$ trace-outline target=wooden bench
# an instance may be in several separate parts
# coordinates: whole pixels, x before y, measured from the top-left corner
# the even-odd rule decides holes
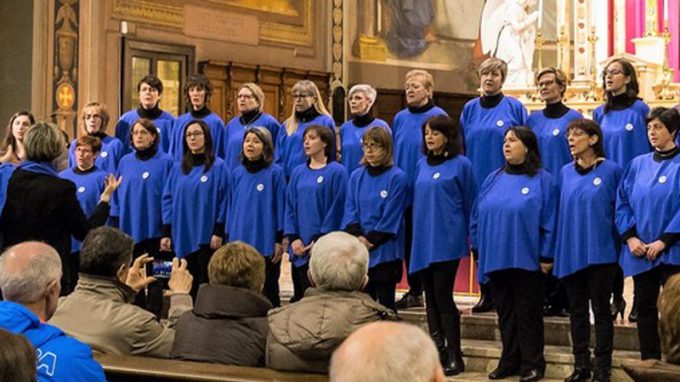
[[[299,373],[280,372],[271,369],[247,367],[195,362],[132,356],[125,356],[95,353],[95,359],[100,362],[110,382],[165,381],[192,381],[215,382],[258,382],[262,381],[293,382],[325,382],[329,379],[326,375]]]

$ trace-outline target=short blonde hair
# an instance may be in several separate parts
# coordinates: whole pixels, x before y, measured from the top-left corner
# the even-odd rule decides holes
[[[256,84],[251,82],[248,82],[241,85],[238,89],[237,94],[243,89],[247,89],[251,91],[258,104],[257,110],[262,111],[265,100],[265,95],[261,87]]]
[[[408,72],[405,76],[405,83],[415,77],[421,77],[424,85],[429,94],[429,98],[433,98],[434,84],[434,78],[430,73],[425,70],[419,69],[413,69]]]
[[[392,136],[388,130],[381,126],[372,126],[363,134],[363,143],[374,143],[380,145],[383,150],[383,156],[380,161],[379,166],[393,166],[394,162],[393,155],[393,145]],[[364,155],[359,164],[363,166],[369,165]]]
[[[490,57],[481,63],[478,74],[481,76],[488,73],[498,70],[500,71],[501,75],[502,82],[504,82],[507,76],[508,66],[507,68],[507,63],[503,60],[496,57]]]
[[[264,284],[265,272],[265,262],[263,257],[255,248],[248,244],[239,241],[235,241],[224,245],[215,251],[209,263],[208,268],[209,283],[213,285],[224,285],[248,289],[257,293],[260,293]]]
[[[560,94],[563,98],[567,89],[568,81],[565,73],[560,69],[552,67],[546,67],[541,70],[536,74],[535,79],[535,83],[538,88],[538,83],[541,77],[546,74],[554,74],[555,78],[555,82],[563,88]]]
[[[664,358],[668,363],[676,364],[680,364],[680,274],[676,274],[669,279],[665,284],[658,300],[659,320],[659,334],[661,342],[661,347]]]
[[[26,159],[38,162],[50,162],[61,155],[65,149],[66,143],[63,132],[53,123],[39,122],[31,127],[26,134],[24,141],[26,155]]]
[[[97,101],[93,101],[88,103],[81,109],[80,118],[81,129],[87,133],[86,128],[84,122],[85,110],[89,108],[94,108],[97,114],[101,117],[102,121],[100,131],[106,132],[110,117],[106,104]]]

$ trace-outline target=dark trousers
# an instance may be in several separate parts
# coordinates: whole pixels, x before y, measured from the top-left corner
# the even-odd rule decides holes
[[[673,275],[680,272],[680,266],[666,264],[662,264],[650,270],[640,274],[633,276],[635,297],[638,304],[638,319],[637,324],[641,355],[642,360],[649,359],[661,359],[660,342],[658,331],[658,313],[657,302],[660,288]]]
[[[62,262],[62,270],[61,287],[60,296],[64,296],[68,295],[73,292],[78,281],[79,263],[80,252],[78,251],[61,258]]]
[[[193,277],[192,288],[190,294],[195,302],[200,284],[209,283],[208,274],[208,265],[212,256],[213,251],[208,244],[201,244],[198,250],[189,254],[185,257],[187,261],[187,268]]]
[[[273,307],[280,307],[280,298],[279,283],[281,260],[277,264],[272,262],[273,255],[268,257],[264,257],[265,261],[265,280],[263,290],[263,294],[271,303]]]
[[[375,300],[389,309],[395,310],[395,301],[396,285],[402,277],[402,264],[400,260],[379,264],[369,269],[368,274],[369,280],[364,291],[368,294]]]
[[[518,368],[520,372],[525,372],[531,369],[545,371],[544,346],[544,333],[542,311],[542,307],[544,299],[544,275],[538,271],[528,271],[520,269],[507,269],[490,273],[489,277],[498,317],[503,348],[499,364],[500,368],[513,370]]]
[[[545,304],[556,309],[564,309],[568,308],[568,299],[564,283],[554,276],[552,270],[546,275],[545,297]]]
[[[155,314],[158,319],[161,318],[163,307],[163,289],[167,287],[167,279],[160,279],[148,285],[146,289],[139,292],[135,298],[134,304]],[[133,256],[135,259],[143,254],[147,254],[156,260],[171,261],[174,256],[174,252],[160,252],[160,238],[149,238],[136,243],[133,248]],[[151,262],[146,265],[148,277],[153,274],[153,263]]]
[[[590,338],[589,301],[592,305],[595,322],[595,334],[596,342],[594,351],[595,359],[595,369],[611,370],[613,343],[613,321],[611,317],[609,302],[615,275],[619,266],[615,263],[593,265],[568,276],[563,279],[569,300],[569,306],[573,352],[575,360],[575,367],[590,369],[590,352],[589,348]]]
[[[432,337],[443,335],[446,340],[448,355],[452,357],[461,353],[460,314],[452,295],[455,278],[459,263],[459,259],[431,264],[429,267],[419,272],[421,277],[426,299],[426,309],[429,331]]]
[[[613,291],[612,289],[613,297],[613,302],[617,302],[623,299],[624,282],[623,271],[621,267],[617,263],[617,268],[615,276],[613,282]]]
[[[407,271],[410,263],[412,242],[413,234],[412,236],[413,228],[413,209],[412,206],[406,209],[404,214],[405,222],[405,261]],[[417,272],[412,274],[408,271],[407,278],[409,286],[409,292],[414,295],[421,295],[423,291],[423,287],[421,283],[421,279]]]
[[[291,277],[294,289],[294,294],[290,301],[292,303],[300,300],[304,296],[304,292],[312,285],[308,277],[308,271],[309,267],[308,264],[298,267],[296,267],[291,264]]]

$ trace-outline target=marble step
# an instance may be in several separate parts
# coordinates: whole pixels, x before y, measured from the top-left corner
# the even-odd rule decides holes
[[[464,373],[446,378],[447,381],[476,382],[488,382],[487,373],[477,372],[464,372]],[[543,382],[562,382],[564,379],[545,378],[540,381]],[[517,377],[504,379],[507,381],[517,380]]]
[[[461,332],[462,338],[467,339],[487,340],[500,341],[500,333],[498,328],[497,317],[495,313],[471,313],[469,308],[463,306],[461,318]],[[571,346],[570,337],[570,325],[568,317],[545,317],[544,321],[545,345],[564,346]],[[639,344],[636,325],[616,321],[614,331],[614,350],[639,351]],[[411,308],[406,310],[399,310],[399,316],[403,319],[427,330],[427,320],[424,308]],[[594,325],[591,325],[591,346],[594,346]]]
[[[467,372],[478,374],[483,376],[497,367],[501,352],[501,343],[498,341],[463,339],[462,344],[462,348]],[[573,357],[570,347],[561,346],[547,345],[544,353],[547,366],[546,369],[546,378],[551,379],[562,380],[571,374],[573,367]],[[619,382],[630,382],[631,380],[622,368],[622,361],[632,359],[639,359],[639,353],[634,351],[616,350],[613,355],[612,368],[612,381]],[[452,379],[455,380],[467,380],[465,379]],[[514,380],[519,379],[514,376]]]

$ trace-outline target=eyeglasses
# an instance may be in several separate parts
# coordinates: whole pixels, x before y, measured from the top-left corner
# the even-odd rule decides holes
[[[309,97],[312,97],[312,95],[303,93],[294,93],[293,92],[292,97],[296,99],[301,99]]]
[[[361,144],[364,150],[375,150],[382,149],[384,145],[374,142],[367,143],[365,142]]]
[[[202,136],[205,134],[202,132],[192,132],[194,133],[189,133],[185,134],[185,137],[188,138],[197,138]]]
[[[83,117],[84,120],[97,119],[102,119],[102,117],[100,115],[96,114],[84,114]]]
[[[606,70],[604,72],[605,77],[606,76],[608,75],[615,76],[619,74],[624,74],[624,72],[623,71],[616,68],[612,69]]]

